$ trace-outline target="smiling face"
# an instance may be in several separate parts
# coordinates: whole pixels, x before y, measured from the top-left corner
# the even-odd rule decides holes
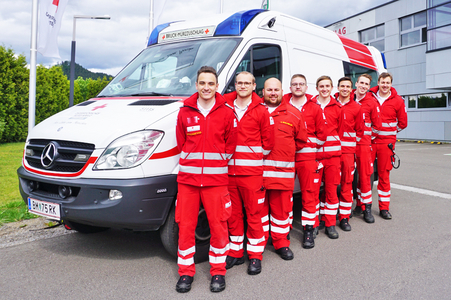
[[[390,92],[392,85],[392,81],[390,76],[388,76],[384,78],[379,78],[378,82],[379,90],[379,94],[383,97],[387,97]]]
[[[200,73],[198,77],[198,79],[196,83],[196,88],[199,94],[199,98],[207,102],[208,102],[215,98],[215,94],[218,89],[218,84],[216,80],[216,78],[214,74],[205,72],[206,73]]]
[[[263,94],[264,101],[267,106],[272,107],[276,107],[281,103],[283,94],[282,85],[280,81],[278,79],[274,78],[269,78],[271,79],[266,80],[264,85]]]
[[[331,80],[327,79],[323,79],[317,83],[317,90],[319,94],[319,96],[325,99],[329,98],[332,90],[332,84]]]
[[[352,82],[351,82],[347,80],[343,80],[339,83],[338,87],[338,91],[341,98],[342,99],[348,99],[352,90]]]
[[[361,96],[363,96],[366,94],[370,87],[370,79],[366,77],[362,76],[360,76],[358,80],[355,84],[356,88],[356,93]]]

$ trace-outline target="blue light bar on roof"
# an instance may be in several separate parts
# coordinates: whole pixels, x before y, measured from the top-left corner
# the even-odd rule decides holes
[[[257,14],[267,11],[262,9],[253,9],[255,10],[242,11],[234,14],[219,24],[216,29],[214,36],[240,36],[247,26]]]
[[[168,27],[173,22],[168,22],[170,23],[166,23],[158,25],[154,28],[149,38],[147,46],[154,45],[152,44],[157,44],[158,42],[159,33],[164,29]]]
[[[384,68],[387,69],[386,61],[385,56],[385,54],[381,52],[382,60],[383,60]]]

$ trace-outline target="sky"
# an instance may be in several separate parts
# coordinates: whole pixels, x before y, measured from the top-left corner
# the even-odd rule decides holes
[[[59,50],[61,58],[49,58],[37,53],[37,63],[48,67],[63,61],[70,61],[73,26],[73,15],[81,15],[100,16],[109,15],[111,20],[94,20],[76,19],[76,62],[89,70],[96,72],[104,72],[114,76],[146,46],[149,27],[150,0],[69,0],[62,21],[58,40]],[[391,0],[359,0],[355,1],[337,0],[320,1],[316,0],[270,0],[271,10],[282,12],[321,26],[325,26],[390,1]],[[1,0],[0,15],[0,45],[13,49],[15,53],[24,55],[29,63],[31,40],[31,28],[32,0]],[[166,0],[158,24],[175,21],[197,19],[220,12],[220,0]],[[231,15],[238,11],[250,9],[261,8],[262,0],[223,0],[223,12]]]

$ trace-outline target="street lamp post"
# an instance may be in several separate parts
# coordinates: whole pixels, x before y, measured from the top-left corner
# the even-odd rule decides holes
[[[76,43],[75,39],[76,27],[76,19],[100,19],[109,20],[111,16],[104,15],[106,16],[94,16],[78,15],[74,15],[73,20],[73,35],[71,49],[71,53],[70,74],[70,90],[69,107],[73,106],[74,91],[75,63],[75,57]]]

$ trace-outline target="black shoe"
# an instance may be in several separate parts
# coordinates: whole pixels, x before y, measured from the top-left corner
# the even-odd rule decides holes
[[[336,231],[335,226],[329,226],[331,227],[326,227],[325,232],[328,237],[332,239],[337,239],[339,236],[338,232]]]
[[[351,231],[351,224],[350,226],[349,222],[347,218],[345,218],[341,220],[339,225],[342,230],[345,231]]]
[[[356,206],[354,210],[353,211],[353,215],[359,216],[360,215],[364,212],[363,211],[361,207],[362,206]]]
[[[249,265],[248,269],[247,271],[249,275],[256,275],[260,273],[261,271],[261,260],[257,259],[251,259]]]
[[[180,293],[185,293],[190,291],[192,282],[193,282],[193,278],[192,276],[184,275],[180,277],[176,285],[176,291]]]
[[[294,258],[294,254],[293,253],[289,247],[283,247],[281,248],[274,251],[283,259],[286,260],[292,260]]]
[[[225,277],[224,275],[214,275],[211,280],[210,289],[211,292],[220,292],[224,290],[226,286]]]
[[[231,257],[232,256],[227,256],[226,261],[226,269],[230,269],[231,268],[235,265],[239,265],[243,264],[245,260],[244,261],[244,256],[239,258]]]
[[[363,212],[364,216],[363,217],[365,222],[370,223],[374,223],[375,221],[374,216],[373,216],[371,211],[372,207],[372,204],[365,204],[365,210]]]
[[[306,225],[304,228],[304,234],[302,246],[306,249],[310,249],[314,247],[315,246],[314,239],[314,230],[318,228],[313,229],[313,226],[311,225]]]
[[[313,230],[313,238],[314,240],[317,236],[319,232],[318,227],[315,227]]]
[[[392,217],[391,213],[387,210],[381,210],[380,212],[380,216],[384,219],[388,220],[392,219]]]
[[[325,228],[325,221],[320,221],[319,223],[318,230],[321,230]]]

